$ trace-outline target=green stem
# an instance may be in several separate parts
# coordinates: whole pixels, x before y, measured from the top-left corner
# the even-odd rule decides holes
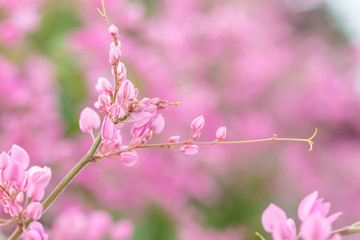
[[[88,163],[93,161],[93,157],[97,150],[101,142],[101,135],[99,134],[93,144],[89,151],[73,168],[62,180],[56,187],[43,203],[43,214],[51,205],[64,190],[70,183],[74,178]],[[18,226],[18,227],[9,238],[9,240],[15,240],[19,238],[23,231],[22,226]],[[30,219],[25,223],[25,227],[26,227],[34,220]]]
[[[360,227],[359,227],[350,226],[346,227],[336,230],[333,231],[331,235],[340,234],[342,236],[346,236],[354,234],[356,234],[360,233]]]

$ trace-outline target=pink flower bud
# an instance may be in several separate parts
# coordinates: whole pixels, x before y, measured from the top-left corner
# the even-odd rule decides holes
[[[44,187],[40,184],[42,183],[38,183],[34,182],[36,183],[31,183],[31,184],[28,190],[27,191],[27,196],[32,198],[34,200],[39,201],[43,198],[44,194]]]
[[[111,46],[109,53],[109,62],[112,66],[116,66],[119,62],[121,55],[121,51],[119,47],[117,46]]]
[[[42,224],[36,221],[32,222],[31,222],[29,226],[29,230],[24,232],[28,240],[48,240],[48,236],[44,231]]]
[[[121,82],[125,80],[127,75],[127,70],[125,66],[122,62],[120,62],[117,67],[118,81],[119,82]]]
[[[163,131],[165,125],[165,121],[161,113],[157,114],[153,120],[152,120],[150,125],[153,130],[155,134],[158,134]]]
[[[24,212],[24,216],[28,218],[30,218],[36,220],[40,219],[43,209],[43,205],[39,202],[33,202],[29,204]]]
[[[116,138],[116,127],[112,120],[110,118],[106,117],[105,118],[103,122],[102,129],[101,133],[103,141],[104,140],[111,140],[115,138]]]
[[[227,131],[226,127],[222,126],[224,127],[220,127],[216,132],[216,138],[220,140],[224,139],[226,136]]]
[[[9,181],[14,181],[18,184],[21,184],[22,180],[23,181],[25,174],[20,162],[14,161],[12,161],[5,170],[4,173],[4,180]]]
[[[101,94],[98,96],[98,100],[94,105],[95,107],[101,111],[107,111],[108,105],[109,107],[111,103],[111,99],[109,95]]]
[[[148,126],[144,125],[140,127],[138,127],[138,128],[133,125],[130,131],[130,134],[134,136],[136,138],[141,138],[145,133],[147,129],[147,127]]]
[[[79,121],[79,125],[82,132],[89,132],[93,130],[91,129],[95,129],[99,128],[100,124],[100,118],[96,112],[90,108],[88,107],[86,107],[81,113]]]
[[[29,172],[27,171],[25,171],[24,179],[23,180],[19,185],[20,190],[24,192],[26,192],[28,189],[30,185],[30,181],[31,181]]]
[[[280,224],[282,222],[286,222],[287,218],[286,213],[280,208],[274,204],[271,203],[262,214],[262,218],[261,220],[263,228],[268,232],[271,233],[274,231],[275,226]]]
[[[45,166],[45,167],[42,168],[37,166],[34,166],[29,169],[29,172],[31,176],[31,184],[32,184],[36,183],[39,187],[40,184],[44,189],[49,183],[52,175],[50,168]]]
[[[19,216],[19,212],[23,210],[23,208],[19,205],[13,202],[9,202],[8,205],[4,206],[5,208],[4,207],[5,212],[9,213],[10,215],[10,216],[14,217]]]
[[[10,156],[12,161],[16,161],[20,163],[24,170],[28,167],[30,160],[28,153],[22,148],[19,146],[15,144],[14,144],[11,149],[9,153]]]
[[[303,239],[308,239],[325,240],[329,239],[331,232],[331,225],[321,214],[317,212],[308,217],[302,224],[300,228],[300,234]]]
[[[5,152],[3,151],[0,155],[0,169],[5,169],[9,164],[11,160],[9,155]]]
[[[194,142],[195,141],[199,139],[201,135],[201,132],[200,131],[196,131],[192,134],[191,138]]]
[[[298,214],[299,218],[301,221],[305,221],[306,219],[307,218],[316,212],[319,212],[322,216],[326,217],[330,210],[330,203],[325,203],[321,202],[324,200],[320,199],[317,199],[318,193],[319,192],[315,191],[314,192],[306,196],[300,203],[298,209]]]
[[[112,35],[114,37],[118,35],[118,28],[116,26],[112,25],[109,27],[109,31],[110,35]]]
[[[124,101],[135,98],[135,91],[134,86],[131,81],[127,80],[125,80],[121,85],[119,91],[120,100],[121,98]]]
[[[196,145],[187,145],[183,146],[181,149],[180,147],[180,151],[181,151],[187,156],[189,156],[194,155],[198,153],[198,146]]]
[[[133,127],[137,128],[141,127],[145,125],[149,122],[153,115],[151,113],[143,111],[139,111],[141,112],[134,112],[130,114],[131,119],[134,121]]]
[[[105,78],[101,77],[99,77],[96,85],[95,86],[95,90],[96,88],[97,92],[106,94],[110,94],[112,91],[112,86],[110,82]]]
[[[122,161],[125,166],[130,167],[134,165],[135,165],[139,158],[137,154],[135,153],[137,152],[132,151],[130,152],[125,152],[121,153],[121,155],[120,156]]]
[[[175,143],[179,142],[180,136],[173,136],[168,139],[168,143]]]
[[[19,192],[21,193],[17,194],[15,201],[17,204],[21,205],[23,203],[24,199],[24,193],[23,192]]]
[[[198,117],[193,120],[191,124],[191,128],[195,130],[199,130],[203,128],[205,121],[203,115],[202,115]]]

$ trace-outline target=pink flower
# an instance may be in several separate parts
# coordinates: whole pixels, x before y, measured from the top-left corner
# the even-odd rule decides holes
[[[131,113],[130,117],[132,118],[134,122],[133,126],[136,128],[138,128],[142,127],[147,124],[150,120],[152,118],[153,114],[150,113],[145,111],[141,111],[139,112],[135,112]]]
[[[125,166],[130,167],[134,165],[135,165],[139,158],[137,154],[135,153],[137,152],[131,151],[129,152],[125,152],[121,153],[120,158],[121,156],[121,160]]]
[[[22,182],[25,176],[25,173],[23,168],[22,167],[21,163],[20,163],[16,161],[12,161],[5,170],[4,173],[4,180],[9,181],[13,181],[19,184]]]
[[[29,204],[24,212],[24,216],[32,219],[36,220],[40,219],[43,209],[43,205],[39,202],[33,202]]]
[[[315,213],[319,213],[321,215],[326,218],[330,210],[330,208],[331,204],[327,202],[323,204],[323,199],[317,199],[318,193],[319,192],[315,191],[314,192],[310,194],[303,199],[299,205],[298,210],[298,214],[299,218],[302,222],[306,221],[306,219]],[[328,217],[328,222],[329,220],[330,224],[336,220],[342,213],[338,212]]]
[[[9,153],[10,157],[12,161],[16,161],[19,162],[24,170],[27,169],[28,165],[29,165],[30,159],[28,154],[24,149],[19,146],[15,144],[14,144],[11,149]]]
[[[300,235],[306,240],[310,239],[317,240],[327,240],[329,237],[331,233],[331,224],[327,220],[320,212],[316,212],[307,218],[302,224],[300,230]]]
[[[296,228],[294,220],[290,218],[287,218],[286,213],[280,208],[274,204],[271,203],[266,209],[262,215],[262,224],[264,228],[267,232],[272,233],[272,235],[274,240],[292,240],[296,238]]]
[[[19,205],[18,204],[13,202],[10,202],[6,205],[4,205],[4,210],[5,212],[10,214],[10,216],[14,217],[19,216],[19,212],[23,210],[23,208]]]
[[[104,140],[111,140],[117,137],[116,130],[116,126],[111,119],[110,119],[106,116],[103,122],[102,129],[101,133],[103,141]]]
[[[198,153],[198,146],[196,145],[186,145],[182,147],[181,146],[180,151],[181,151],[187,156],[189,156],[194,155]]]
[[[265,210],[262,215],[262,220],[261,218],[263,228],[268,232],[271,233],[274,231],[275,225],[277,225],[281,222],[286,222],[287,218],[286,213],[280,208],[276,205],[271,203]]]
[[[203,115],[201,115],[199,116],[193,120],[191,124],[191,128],[194,130],[198,130],[202,129],[205,123],[205,121]]]
[[[119,46],[114,45],[112,46],[111,47],[109,53],[109,62],[112,66],[116,66],[119,62],[121,55],[121,51]]]
[[[98,101],[96,102],[95,102],[94,106],[101,111],[106,112],[108,107],[111,103],[111,99],[109,95],[104,94],[100,94],[98,97]]]
[[[169,143],[175,143],[179,142],[180,136],[171,136],[168,140]]]
[[[110,95],[112,91],[112,86],[110,82],[105,78],[101,77],[99,77],[96,86],[95,84],[95,89],[100,93],[108,94]]]
[[[109,33],[114,37],[118,35],[118,28],[116,26],[112,25],[109,27]]]
[[[227,131],[226,127],[223,126],[219,128],[216,132],[216,138],[220,140],[223,140],[226,136]]]
[[[158,114],[157,114],[151,122],[151,127],[156,135],[157,134],[158,134],[163,131],[165,125],[165,121],[161,113],[160,113]]]
[[[127,70],[125,66],[122,62],[119,62],[118,66],[117,66],[118,82],[121,82],[125,80],[127,75]]]
[[[119,90],[119,96],[122,102],[123,101],[129,101],[127,100],[131,99],[135,98],[136,95],[134,86],[132,82],[128,80],[126,80],[122,82]]]
[[[47,240],[48,238],[48,236],[44,231],[42,224],[36,221],[32,222],[31,222],[29,226],[29,230],[27,232],[26,230],[24,231],[25,235],[25,239],[28,240]]]
[[[95,111],[88,107],[86,107],[81,113],[79,121],[79,124],[81,131],[85,133],[86,132],[90,133],[93,130],[91,129],[95,129],[99,128],[100,124],[100,119],[98,115]]]
[[[4,150],[0,155],[0,169],[4,169],[9,165],[11,160],[10,161],[10,157]]]

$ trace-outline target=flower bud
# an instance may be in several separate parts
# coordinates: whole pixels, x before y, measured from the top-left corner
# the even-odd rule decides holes
[[[96,86],[95,84],[95,89],[100,93],[108,94],[110,95],[112,91],[112,87],[110,82],[105,78],[103,77],[99,77]]]
[[[109,27],[109,31],[110,35],[114,36],[112,37],[117,37],[118,35],[118,28],[116,26],[112,25]]]
[[[112,66],[116,66],[119,62],[121,55],[121,51],[119,47],[117,46],[113,46],[110,48],[109,55],[109,62]]]
[[[19,205],[13,202],[9,202],[7,206],[6,204],[4,207],[5,212],[9,213],[12,217],[14,217],[19,216],[19,212],[23,210],[23,208]]]
[[[35,239],[48,240],[48,236],[44,231],[42,224],[36,221],[32,222],[31,222],[29,226],[29,230],[28,231],[24,231],[25,235],[26,235],[27,239]]]
[[[199,130],[202,129],[203,125],[204,126],[205,121],[203,115],[200,115],[200,116],[194,119],[191,124],[191,128],[195,130]]]
[[[119,90],[119,94],[120,98],[124,101],[135,98],[136,95],[133,83],[131,81],[127,80],[125,80],[121,85]]]
[[[224,127],[220,127],[216,132],[216,138],[220,140],[224,139],[226,136],[227,131],[226,127],[222,126]]]
[[[194,155],[198,153],[198,146],[196,145],[187,145],[183,146],[181,149],[180,147],[180,151],[181,151],[187,156],[189,156]]]
[[[137,152],[132,151],[130,152],[125,152],[121,153],[121,155],[120,156],[122,161],[125,166],[130,167],[134,165],[135,165],[139,158],[137,154],[135,153]]]
[[[24,216],[28,218],[30,218],[36,220],[40,219],[43,209],[43,205],[39,202],[33,202],[29,204],[24,212]]]
[[[195,141],[199,139],[201,134],[201,132],[200,131],[196,131],[192,134],[191,139],[191,140]]]
[[[9,165],[11,160],[9,155],[5,152],[3,151],[0,155],[0,169],[4,169]]]
[[[106,116],[103,122],[102,129],[101,133],[103,141],[104,140],[111,140],[115,138],[116,138],[116,127],[112,120],[110,119]]]
[[[88,107],[86,107],[81,113],[79,121],[79,125],[82,132],[89,132],[93,129],[95,128],[95,129],[99,128],[100,124],[100,119],[98,115],[95,111]]]
[[[5,170],[4,173],[4,180],[9,181],[14,181],[18,184],[19,184],[23,181],[25,174],[23,169],[20,163],[16,161],[12,161]]]
[[[40,183],[38,183],[34,182],[36,183],[31,183],[31,184],[28,190],[27,191],[27,196],[32,198],[34,200],[39,201],[43,198],[44,194],[44,189],[45,187]]]
[[[35,183],[42,186],[44,188],[49,184],[51,177],[52,173],[50,168],[45,166],[45,167],[42,168],[38,166],[34,166],[29,169],[29,172],[31,176],[31,182],[32,184]]]
[[[118,81],[119,82],[121,82],[125,80],[127,75],[127,70],[125,66],[122,62],[120,62],[117,67]]]
[[[24,149],[19,146],[15,144],[14,144],[11,149],[9,153],[10,156],[12,161],[16,161],[19,162],[24,170],[27,169],[28,165],[29,165],[30,159],[28,154]]]
[[[130,117],[134,120],[134,122],[133,126],[137,128],[141,127],[145,125],[149,122],[153,115],[150,113],[145,111],[141,111],[139,112],[135,112],[131,113]]]
[[[161,113],[157,114],[153,120],[152,120],[150,125],[153,130],[155,134],[158,134],[163,131],[165,125],[165,121]]]
[[[179,142],[180,136],[173,136],[168,139],[168,143],[175,143]]]

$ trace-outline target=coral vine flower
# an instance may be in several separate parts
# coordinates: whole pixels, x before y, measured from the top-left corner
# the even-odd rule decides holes
[[[300,227],[300,236],[305,240],[328,240],[331,234],[332,228],[332,222],[336,220],[341,214],[339,212],[327,217],[330,209],[330,203],[323,203],[323,199],[317,199],[318,194],[317,190],[304,198],[299,205],[298,212],[299,218],[302,223]],[[274,204],[270,204],[263,213],[262,218],[262,224],[266,232],[272,233],[272,235],[274,240],[296,240],[296,227],[294,221],[290,218],[288,219],[285,212],[280,208]],[[329,240],[342,240],[341,235],[336,234]]]
[[[226,136],[227,131],[226,127],[223,126],[219,128],[216,132],[216,138],[219,140],[223,140]]]
[[[100,118],[96,112],[90,108],[88,107],[86,107],[81,113],[79,121],[79,124],[81,131],[85,133],[86,132],[91,133],[92,131],[92,129],[96,129],[100,127]]]
[[[194,130],[201,130],[203,127],[205,123],[205,119],[204,119],[203,115],[201,115],[199,116],[193,120],[191,124],[191,128]]]

